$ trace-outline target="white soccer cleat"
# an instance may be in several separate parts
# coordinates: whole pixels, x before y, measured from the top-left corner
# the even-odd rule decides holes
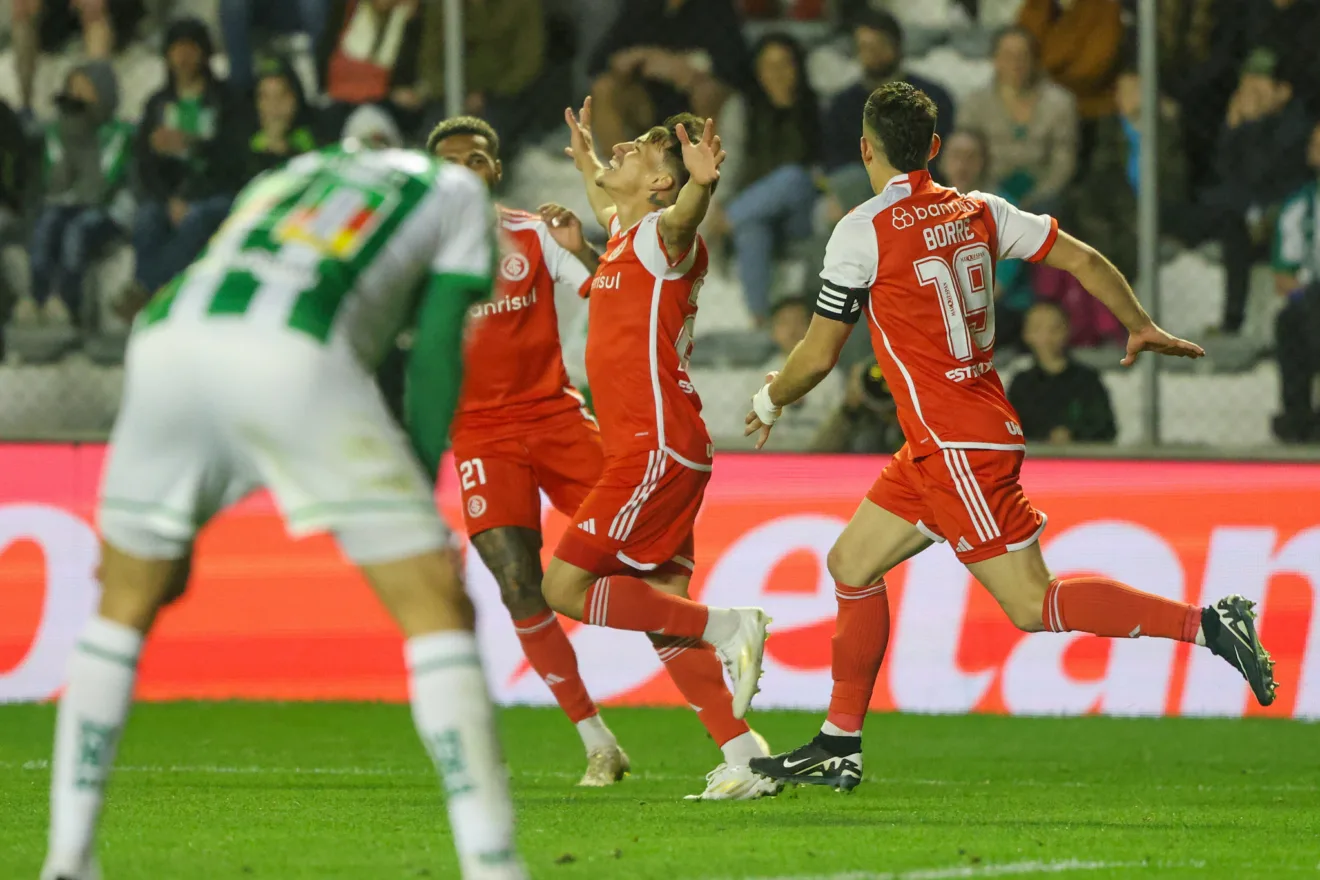
[[[101,880],[102,877],[98,862],[94,857],[84,864],[79,865],[75,860],[62,860],[49,856],[40,874],[40,880]]]
[[[735,608],[730,610],[739,616],[738,630],[729,640],[713,646],[729,674],[733,684],[732,712],[735,718],[743,719],[755,694],[759,691],[758,682],[761,674],[765,640],[771,618],[758,608]]]
[[[586,772],[577,784],[580,787],[606,787],[619,782],[631,771],[630,761],[626,753],[617,746],[593,750],[588,755],[588,766]]]
[[[707,785],[703,793],[684,796],[686,800],[694,801],[741,800],[752,800],[778,794],[782,787],[782,783],[753,773],[747,764],[735,766],[722,763],[706,775]]]

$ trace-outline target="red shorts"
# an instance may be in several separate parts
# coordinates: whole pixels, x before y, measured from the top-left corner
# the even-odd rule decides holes
[[[946,449],[914,460],[906,443],[893,457],[867,495],[868,501],[912,523],[931,540],[951,542],[959,559],[965,563],[980,561],[1026,547],[1038,539],[1048,518],[1029,504],[1018,479],[1024,453],[1010,450]]]
[[[514,426],[492,438],[476,431],[456,433],[451,444],[461,489],[465,523],[469,537],[492,528],[513,526],[541,530],[541,488],[545,491],[555,508],[571,517],[599,479],[604,459],[597,427],[576,410],[526,424],[523,431]]]
[[[694,566],[694,525],[711,472],[683,466],[658,449],[608,460],[599,481],[575,514],[573,527],[566,531],[555,552],[557,558],[602,577],[630,571],[651,572],[671,564],[690,572]]]

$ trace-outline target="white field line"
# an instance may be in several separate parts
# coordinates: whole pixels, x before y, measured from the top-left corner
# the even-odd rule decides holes
[[[114,772],[157,774],[184,773],[223,775],[295,775],[369,777],[432,777],[430,770],[364,767],[278,767],[251,765],[204,765],[115,765]],[[1110,787],[1106,784],[1077,781],[1052,781],[1028,779],[995,781],[989,780],[954,780],[911,778],[896,778],[865,775],[864,781],[882,785],[946,786],[950,787],[991,789],[999,787],[1052,788],[1091,788]],[[1307,784],[1233,785],[1231,791],[1320,792],[1320,785]],[[700,776],[642,771],[631,774],[632,779],[640,781],[669,782],[685,782],[700,781]],[[535,779],[579,779],[581,774],[573,771],[537,771],[514,768],[514,776]],[[47,771],[50,763],[43,759],[23,762],[0,761],[0,770]],[[1142,785],[1143,790],[1192,791],[1208,791],[1225,790],[1224,785]]]
[[[1138,869],[1152,867],[1174,867],[1176,865],[1162,863],[1083,861],[1073,859],[1053,862],[1029,861],[1011,863],[910,870],[893,872],[869,872],[865,871],[830,874],[794,875],[749,878],[749,880],[961,880],[965,878],[983,878],[1122,869]],[[1204,868],[1204,863],[1183,863],[1175,867]]]

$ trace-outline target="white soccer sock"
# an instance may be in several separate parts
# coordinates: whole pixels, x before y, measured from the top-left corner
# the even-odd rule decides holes
[[[585,749],[589,756],[593,752],[617,747],[617,740],[615,736],[605,723],[598,713],[576,723],[576,728],[582,740]]]
[[[719,647],[738,633],[741,618],[735,609],[709,607],[708,612],[708,621],[702,636],[702,640],[714,647]]]
[[[413,717],[418,733],[442,778],[451,826],[464,878],[514,878],[526,876],[515,853],[514,820],[508,777],[497,738],[492,704],[487,691],[474,633],[461,631],[431,633],[409,639],[405,645]]]
[[[845,730],[832,723],[827,720],[822,726],[821,732],[828,736],[851,737],[860,737],[861,730],[851,731]]]
[[[51,819],[47,865],[52,871],[82,874],[93,855],[94,835],[103,799],[104,787],[130,705],[143,635],[135,629],[97,617],[86,626],[68,667],[67,685],[58,707],[51,785]]]
[[[748,730],[723,744],[721,748],[726,763],[732,766],[743,766],[748,764],[751,758],[762,757],[766,755],[752,731]]]

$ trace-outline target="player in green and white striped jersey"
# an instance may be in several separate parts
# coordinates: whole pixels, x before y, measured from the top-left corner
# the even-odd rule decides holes
[[[349,144],[299,158],[249,185],[201,258],[157,294],[136,321],[127,356],[123,405],[111,437],[99,513],[102,537],[102,599],[74,654],[57,721],[49,853],[42,880],[85,880],[96,875],[93,837],[104,785],[130,702],[140,647],[159,609],[185,589],[195,534],[216,513],[261,485],[269,488],[293,536],[329,531],[364,573],[405,633],[413,715],[419,734],[442,775],[464,879],[503,880],[527,876],[514,850],[512,807],[473,630],[474,617],[448,531],[433,505],[434,482],[460,386],[463,320],[472,302],[489,295],[495,258],[494,217],[483,183],[470,172],[413,151],[368,149]],[[392,420],[372,378],[375,367],[402,329],[414,328],[404,434]]]

